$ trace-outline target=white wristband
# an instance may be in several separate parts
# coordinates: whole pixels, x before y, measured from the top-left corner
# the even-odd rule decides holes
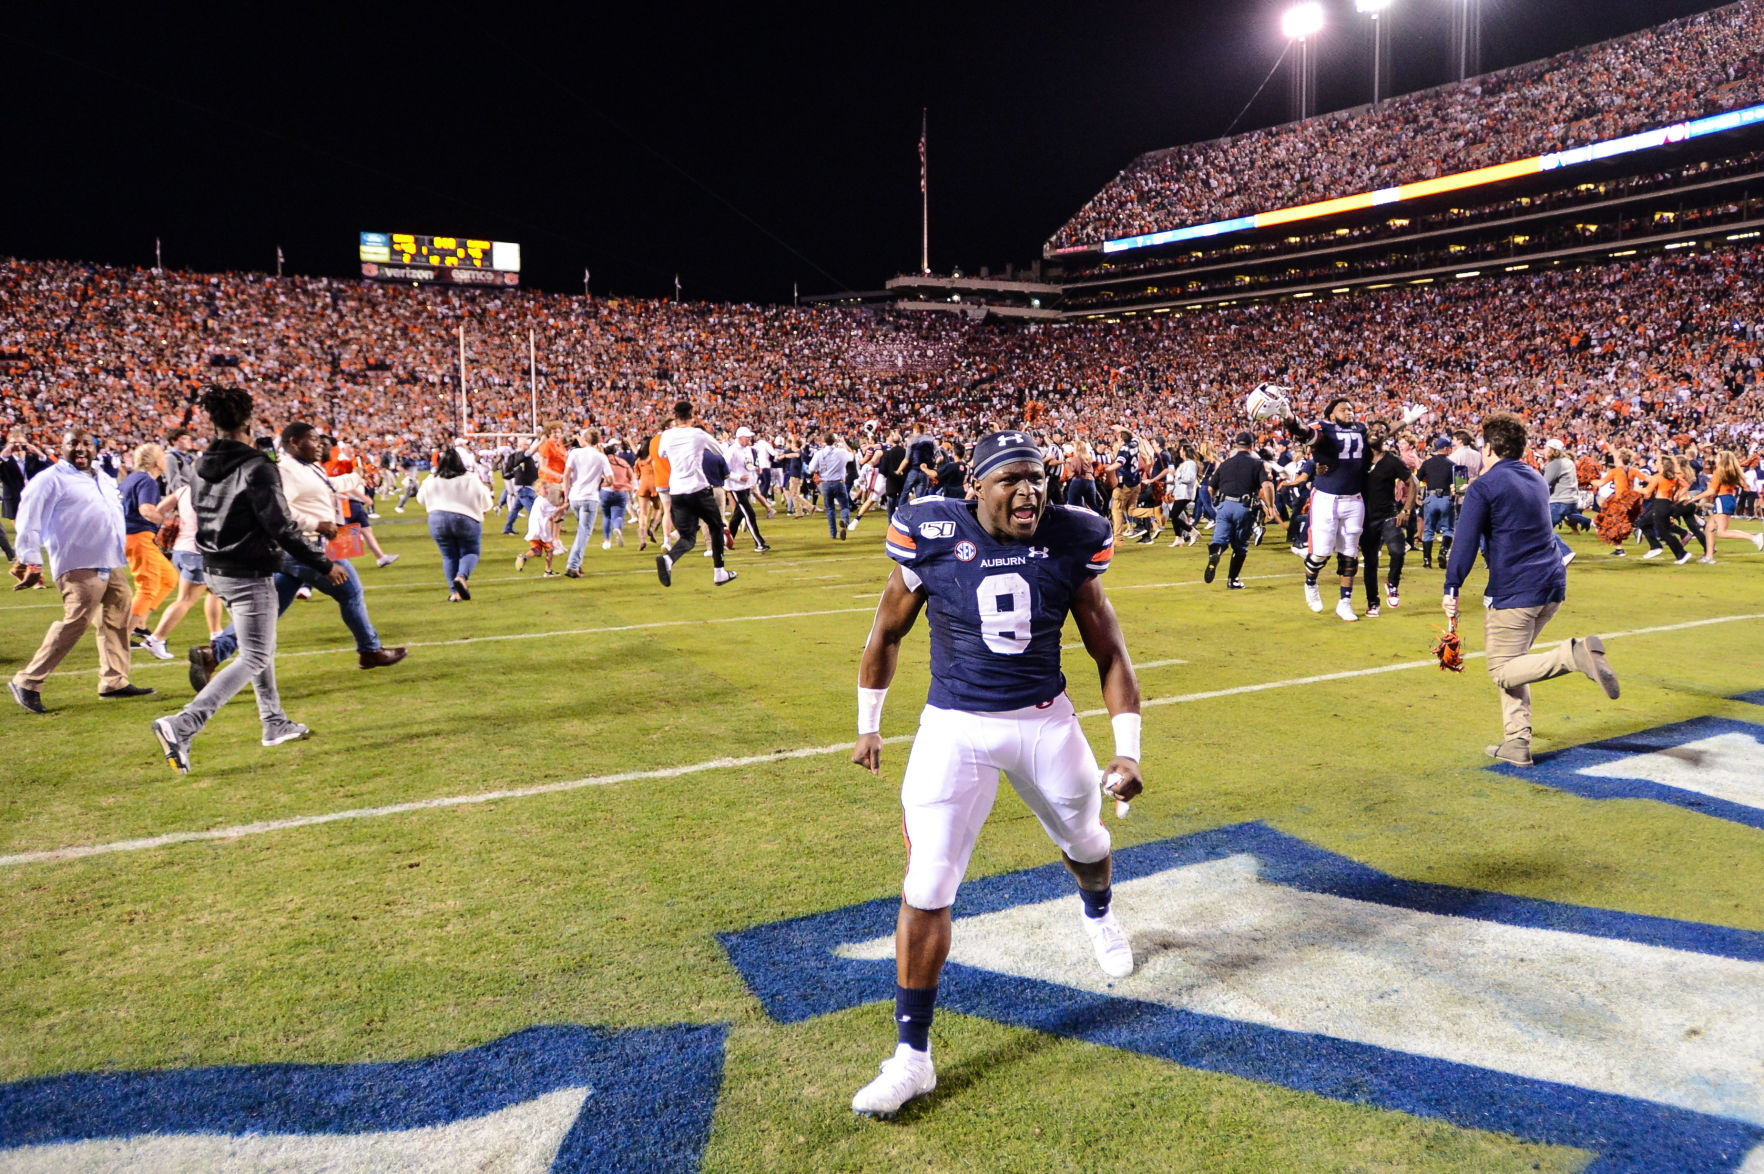
[[[1111,721],[1114,730],[1115,746],[1115,756],[1139,761],[1141,746],[1141,715],[1137,713],[1123,713],[1112,716]]]
[[[879,732],[881,718],[887,689],[872,689],[859,686],[858,691],[857,722],[859,736]]]

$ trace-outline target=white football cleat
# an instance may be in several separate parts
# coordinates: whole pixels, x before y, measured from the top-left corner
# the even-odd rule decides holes
[[[933,1091],[936,1085],[936,1076],[929,1052],[919,1052],[904,1044],[899,1044],[894,1055],[880,1066],[880,1075],[856,1093],[851,1102],[853,1112],[878,1117],[892,1117],[908,1102]]]
[[[1126,978],[1134,972],[1134,957],[1126,936],[1111,910],[1098,919],[1081,914],[1085,931],[1091,942],[1097,961],[1104,973],[1114,978]]]
[[[1347,599],[1339,599],[1335,611],[1336,616],[1345,622],[1356,622],[1359,618],[1353,609],[1352,602]]]
[[[1306,584],[1304,589],[1307,606],[1315,613],[1319,613],[1324,609],[1319,586],[1315,584]]]

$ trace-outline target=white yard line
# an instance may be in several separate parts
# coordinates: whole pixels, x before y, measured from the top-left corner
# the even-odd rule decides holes
[[[60,862],[96,855],[138,851],[192,842],[224,841],[315,825],[564,792],[621,782],[678,777],[711,770],[737,768],[840,753],[853,749],[853,743],[839,743],[736,758],[724,758],[654,770],[622,773],[509,789],[452,796],[197,831],[167,833],[158,836],[0,856],[0,867]],[[1141,707],[1155,707],[1437,666],[1432,659],[1144,700]],[[1607,640],[1764,619],[1764,613],[1747,613],[1604,634]],[[886,745],[912,741],[912,735],[898,735],[883,740]],[[1104,716],[1106,709],[1082,711],[1080,717]],[[714,620],[691,620],[679,624],[718,622]],[[1482,657],[1480,651],[1467,656]],[[660,624],[633,627],[671,626]]]
[[[498,634],[435,641],[411,642],[402,646],[409,648],[439,647],[634,631],[689,626],[784,620],[870,612],[869,608],[846,608],[751,616],[715,617],[547,631]],[[276,653],[276,661],[314,656],[343,654],[356,655],[358,650],[351,646],[335,648]],[[186,667],[187,662],[180,659],[165,661],[137,659],[132,668]],[[83,670],[62,670],[53,675],[85,675],[97,672],[96,667]]]

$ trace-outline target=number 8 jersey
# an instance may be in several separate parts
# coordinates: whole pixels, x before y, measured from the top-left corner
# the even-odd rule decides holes
[[[1049,504],[1031,540],[1023,543],[997,541],[978,523],[976,502],[926,496],[900,507],[889,522],[886,552],[901,565],[907,587],[925,592],[930,623],[931,675],[928,703],[936,708],[975,712],[997,712],[1038,705],[1059,695],[1066,688],[1060,660],[1061,634],[1075,594],[1087,579],[1104,573],[1114,552],[1110,521],[1085,509]]]

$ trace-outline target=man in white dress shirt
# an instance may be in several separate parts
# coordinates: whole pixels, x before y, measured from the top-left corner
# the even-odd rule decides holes
[[[713,583],[719,586],[736,579],[736,573],[724,567],[724,524],[705,465],[707,454],[720,466],[725,464],[721,449],[714,437],[694,423],[693,406],[683,399],[674,406],[674,425],[661,433],[658,442],[659,453],[668,460],[670,468],[669,490],[671,519],[679,537],[673,547],[656,558],[657,574],[663,586],[671,586],[671,569],[694,548],[700,522],[708,527],[713,566]]]
[[[125,550],[123,509],[116,481],[96,466],[97,450],[91,433],[79,428],[65,433],[58,462],[29,480],[21,497],[17,521],[17,590],[37,585],[43,578],[43,551],[47,549],[53,580],[62,595],[65,615],[50,626],[37,653],[9,682],[9,692],[21,707],[37,715],[48,712],[40,700],[40,688],[95,620],[100,661],[99,696],[107,699],[151,695],[154,689],[131,685],[128,622],[132,597]]]

